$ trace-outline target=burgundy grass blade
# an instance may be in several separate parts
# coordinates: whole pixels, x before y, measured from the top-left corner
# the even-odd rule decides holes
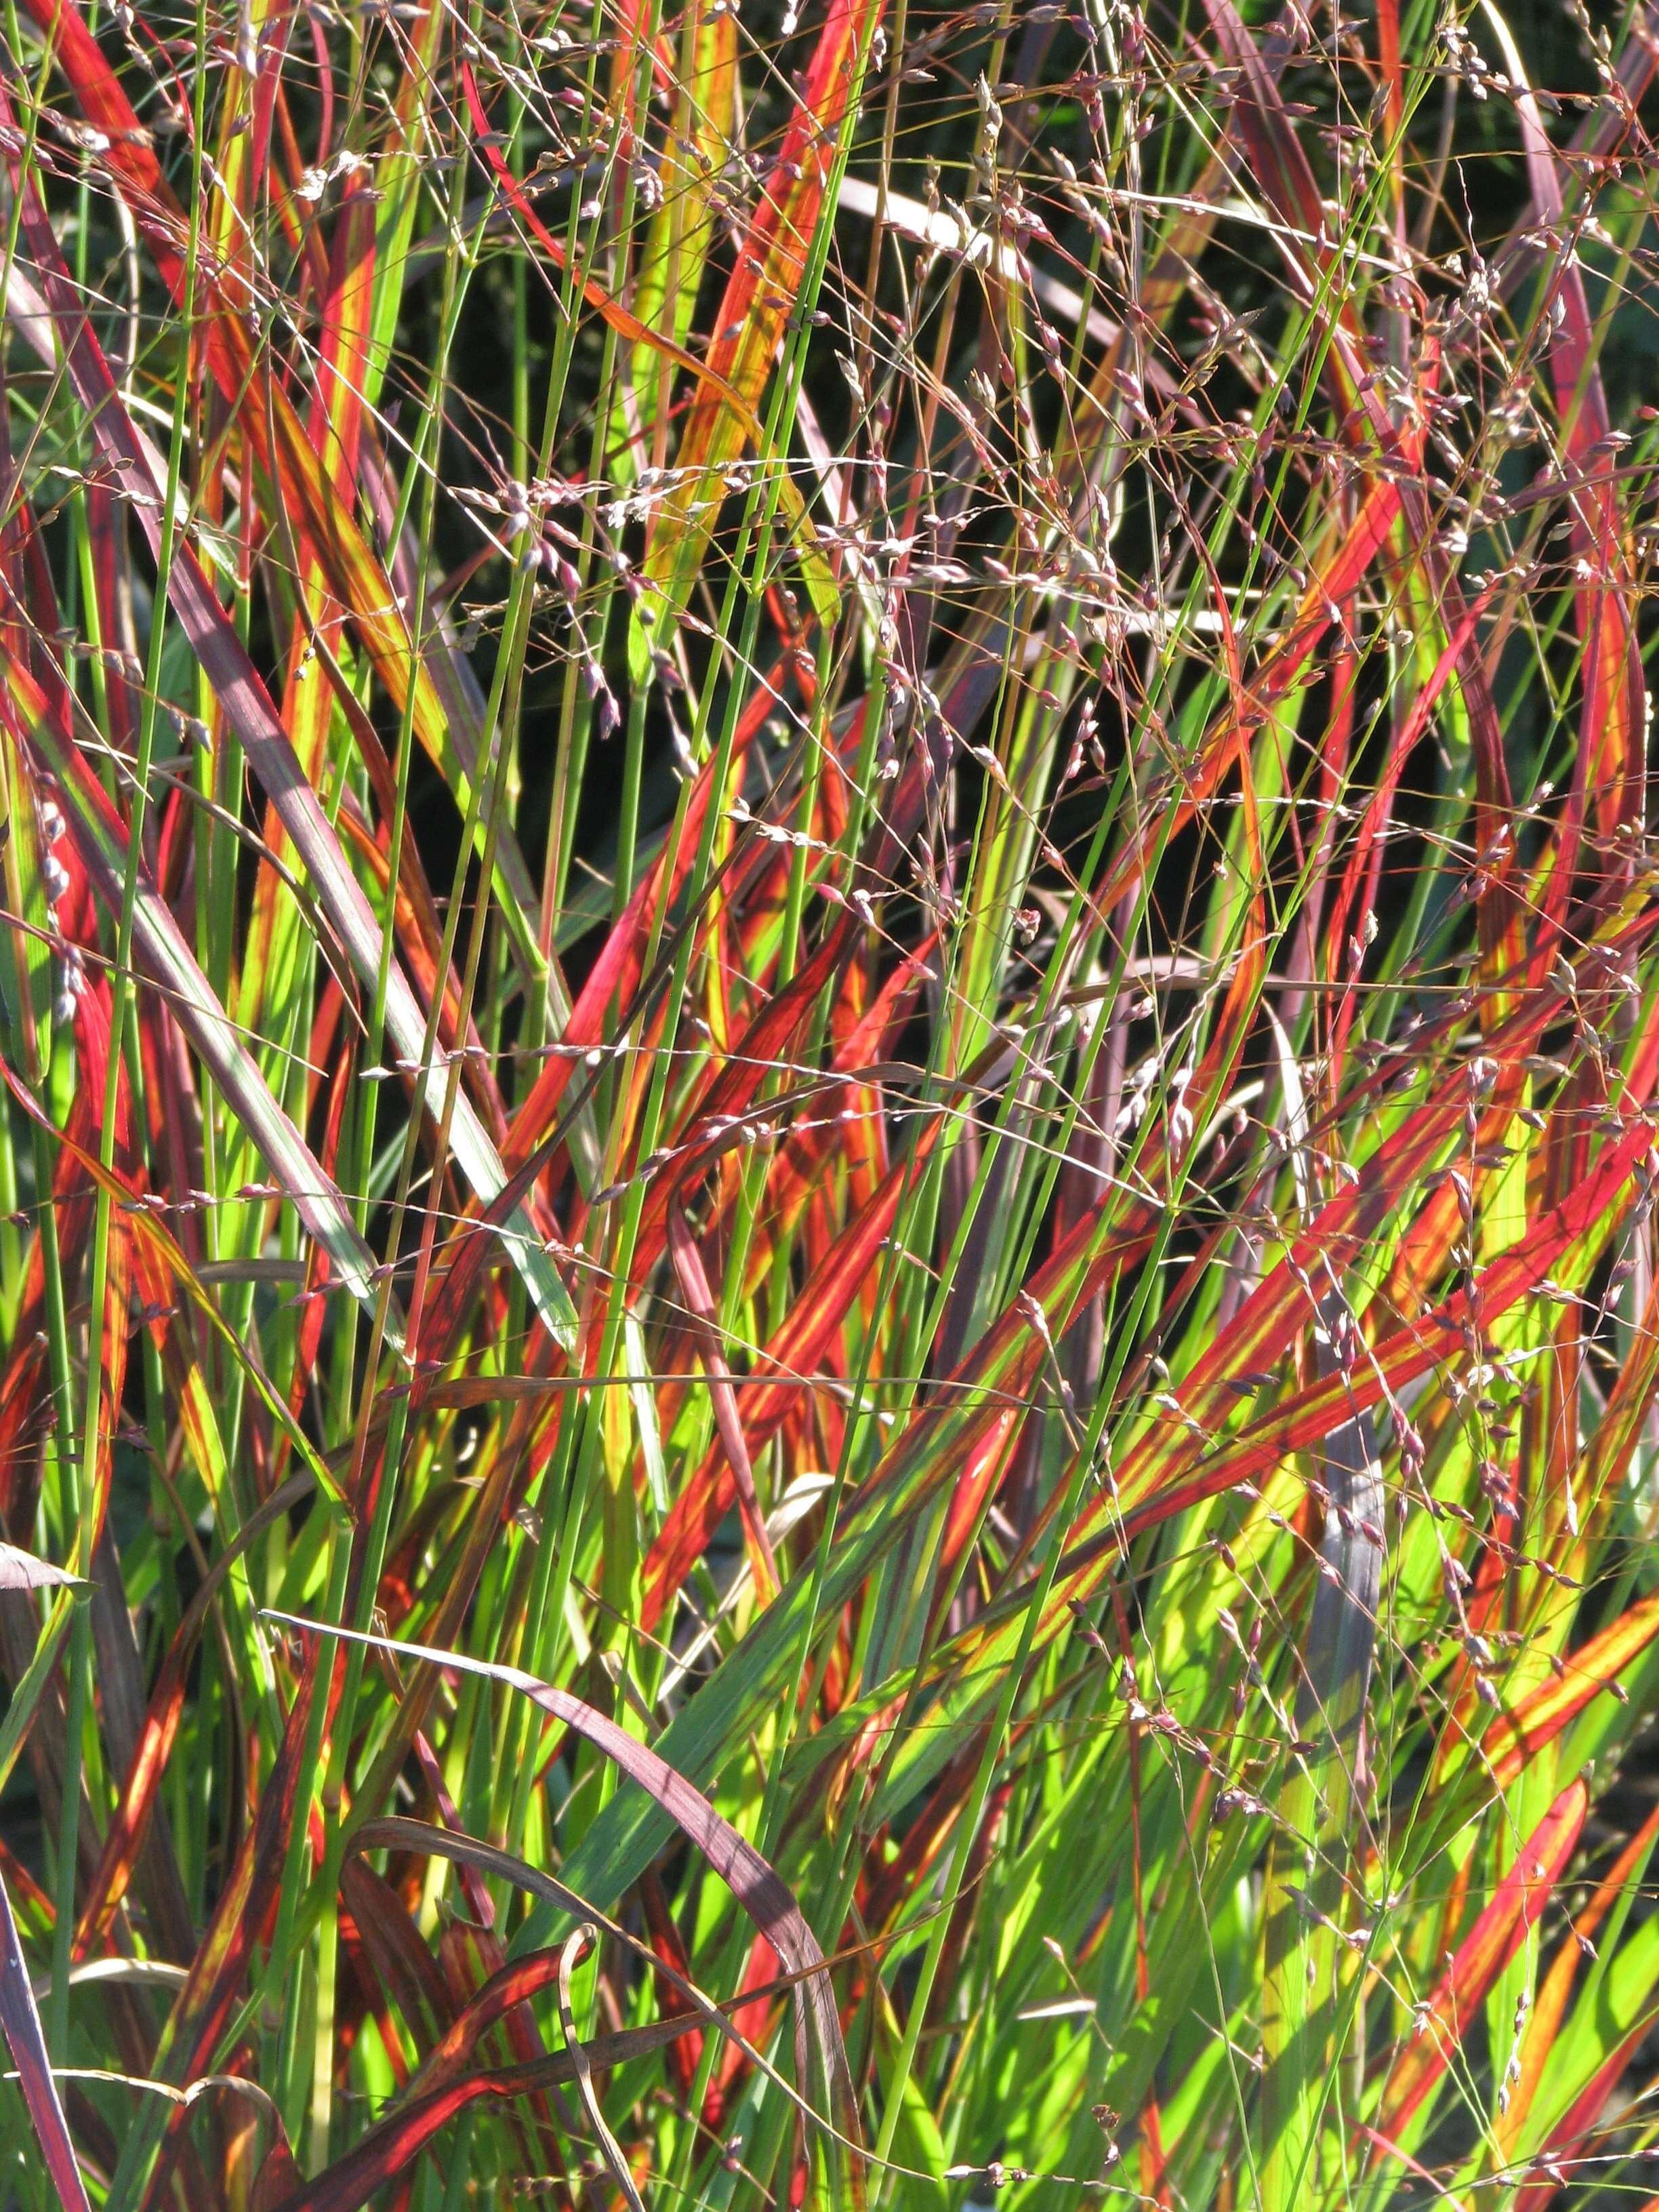
[[[3,1881],[0,1879],[0,2020],[47,2168],[64,2212],[91,2212],[52,2073],[19,1934]]]
[[[838,2013],[823,1951],[791,1893],[768,1861],[720,1814],[704,1796],[649,1747],[582,1700],[521,1670],[414,1643],[397,1642],[272,1610],[263,1617],[307,1632],[386,1650],[404,1661],[420,1658],[438,1668],[468,1673],[511,1686],[591,1742],[652,1797],[726,1883],[789,1972],[802,1977],[797,2020],[797,2057],[803,2088],[811,2079],[805,2061],[809,2031],[841,2111],[841,2126],[849,2139],[857,2142],[857,2108]]]

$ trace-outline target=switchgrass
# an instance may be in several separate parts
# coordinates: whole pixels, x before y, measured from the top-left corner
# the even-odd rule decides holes
[[[488,2204],[966,2207],[1511,2208],[1652,2196],[1659,1954],[1649,1726],[1659,1705],[1658,868],[1646,781],[1658,353],[1651,9],[1162,5],[596,0],[593,7],[7,0],[1,14],[0,1060],[0,2014],[5,2203],[440,2212]]]

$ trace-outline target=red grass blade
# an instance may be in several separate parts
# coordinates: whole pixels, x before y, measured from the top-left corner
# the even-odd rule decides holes
[[[762,1604],[769,1602],[780,1586],[777,1564],[762,1513],[737,1398],[718,1334],[718,1312],[697,1246],[678,1206],[671,1205],[667,1218],[667,1237],[672,1263],[691,1319],[721,1439],[742,1515],[750,1563]]]
[[[859,63],[882,13],[882,0],[832,0],[760,207],[740,247],[719,310],[704,382],[700,383],[677,457],[674,483],[652,537],[645,572],[647,592],[639,608],[642,656],[630,635],[630,657],[637,681],[649,675],[649,646],[664,636],[683,611],[715,520],[712,483],[758,434],[757,415],[787,315],[793,310],[805,280],[809,251],[822,210],[837,133],[854,91]]]
[[[1447,2067],[1474,2020],[1486,1991],[1510,1960],[1546,1908],[1579,1838],[1589,1801],[1583,1782],[1576,1780],[1563,1792],[1517,1853],[1515,1861],[1457,1951],[1427,2003],[1422,2033],[1408,2045],[1389,2076],[1376,2126],[1390,2137],[1405,2127]]]
[[[178,546],[168,578],[173,606],[237,736],[318,888],[319,896],[352,965],[371,992],[378,987],[381,933],[313,787],[305,776],[258,675],[188,544]],[[40,202],[14,165],[26,230],[76,389],[115,477],[125,488],[154,549],[159,543],[161,489],[75,293]],[[551,1334],[567,1346],[574,1340],[574,1310],[535,1227],[520,1211],[507,1224],[506,1246]],[[387,1030],[396,1050],[418,1079],[430,1111],[443,1115],[448,1075],[442,1065],[422,1064],[426,1020],[399,965],[390,963],[386,1004]],[[492,1143],[463,1091],[456,1097],[449,1130],[457,1157],[475,1190],[486,1204],[501,1192],[507,1179]],[[373,1297],[349,1237],[331,1226],[331,1253],[368,1303]],[[9,118],[9,106],[0,92],[0,118]],[[254,1122],[270,1116],[259,1107]]]

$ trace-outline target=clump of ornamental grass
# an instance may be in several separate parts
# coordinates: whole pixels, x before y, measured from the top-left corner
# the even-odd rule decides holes
[[[1659,1996],[1650,1725],[1659,1705],[1659,869],[1648,779],[1656,434],[1654,9],[1012,0],[606,0],[575,6],[9,0],[0,18],[0,2200],[20,2208],[713,2207],[1140,2204],[1179,2212],[1575,2206],[1651,2193]]]

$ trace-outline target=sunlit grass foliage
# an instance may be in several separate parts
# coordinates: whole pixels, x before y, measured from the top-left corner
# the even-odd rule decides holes
[[[131,2212],[459,2212],[460,2207],[1141,2206],[1172,2212],[1531,2211],[1654,2198],[1659,2026],[1652,1721],[1659,1706],[1659,867],[1648,769],[1659,378],[1653,8],[1329,0],[4,0],[0,19],[0,2203]]]

